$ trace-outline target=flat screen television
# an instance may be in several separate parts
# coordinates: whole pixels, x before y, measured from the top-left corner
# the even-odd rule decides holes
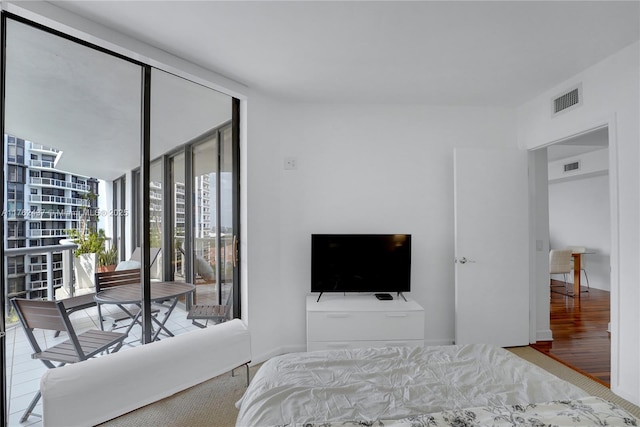
[[[311,292],[377,292],[394,293],[409,292],[411,288],[411,234],[311,234]]]

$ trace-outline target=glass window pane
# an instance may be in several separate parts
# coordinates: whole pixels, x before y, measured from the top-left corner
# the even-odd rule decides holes
[[[185,175],[185,154],[181,153],[171,157],[172,187],[171,185],[172,193],[173,240],[172,255],[172,270],[175,281],[186,282],[186,276],[184,258],[184,251],[185,247],[184,242],[185,237],[186,189],[185,184],[186,180]]]
[[[6,20],[5,79],[3,84],[6,91],[4,110],[6,160],[5,167],[7,181],[5,207],[14,214],[4,216],[8,239],[5,243],[5,273],[2,300],[6,315],[4,321],[10,329],[21,334],[17,316],[11,309],[8,298],[17,296],[33,299],[64,299],[81,292],[94,293],[94,272],[98,266],[94,258],[83,264],[74,255],[72,250],[61,251],[60,241],[70,236],[68,230],[79,227],[82,215],[89,207],[88,228],[107,228],[107,237],[112,237],[112,199],[109,194],[98,192],[98,180],[109,182],[139,166],[140,155],[142,74],[139,65],[10,18]],[[7,393],[17,400],[5,403],[5,407],[20,408],[27,392],[37,392],[37,382],[32,391],[22,385],[20,392]],[[30,358],[26,342],[23,347],[16,349],[14,363],[23,363]],[[98,324],[94,313],[93,318],[80,322],[79,333]],[[19,384],[18,379],[9,374],[6,384]],[[101,215],[97,209],[102,198],[107,201]],[[80,274],[78,266],[88,266],[84,275]],[[35,379],[43,372],[29,373]],[[30,416],[27,422],[36,422]],[[7,372],[16,372],[10,367]]]
[[[223,245],[219,240],[225,232],[218,236],[219,200],[216,188],[220,185],[218,170],[219,156],[226,156],[217,145],[221,128],[227,127],[231,120],[231,97],[174,75],[152,69],[152,156],[170,153],[170,149],[182,144],[192,155],[187,159],[184,152],[173,152],[169,164],[171,180],[170,193],[172,239],[165,239],[165,245],[172,244],[173,248],[163,248],[163,253],[172,254],[170,270],[174,280],[194,282],[197,286],[194,298],[195,303],[216,304],[223,300],[218,286],[218,274],[224,274],[224,261],[220,262],[221,268],[218,272],[218,259],[224,260],[219,250]],[[190,268],[184,264],[188,253],[192,261]],[[185,239],[185,233],[191,233],[191,239]],[[194,277],[188,277],[189,269]],[[232,278],[227,285],[232,286]],[[165,234],[170,231],[165,227]],[[190,229],[185,228],[190,223]]]
[[[163,175],[162,158],[151,163],[150,168],[150,182],[149,191],[150,203],[149,208],[150,224],[149,248],[162,248],[163,234]],[[151,279],[163,280],[162,267],[162,260],[157,258],[151,267]]]
[[[221,152],[220,178],[219,189],[220,193],[218,210],[219,214],[220,232],[220,250],[221,280],[223,284],[221,299],[222,302],[226,301],[231,291],[231,285],[233,281],[234,260],[233,241],[235,233],[233,227],[234,212],[233,211],[233,153],[232,128],[230,124],[221,129],[220,134],[221,142],[220,146]]]
[[[197,288],[194,300],[195,304],[218,304],[217,269],[216,254],[217,256],[215,214],[212,216],[212,206],[216,206],[216,191],[218,147],[217,133],[206,141],[198,144],[193,149],[193,208],[194,271],[196,282],[200,284]]]

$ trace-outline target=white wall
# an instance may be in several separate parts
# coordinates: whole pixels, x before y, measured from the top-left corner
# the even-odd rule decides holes
[[[611,217],[611,311],[612,368],[611,387],[613,391],[636,404],[640,403],[640,317],[638,309],[640,302],[640,270],[638,262],[640,255],[640,178],[638,164],[640,160],[638,118],[640,114],[639,104],[640,78],[639,55],[640,44],[636,43],[544,93],[518,109],[518,143],[522,148],[533,149],[603,125],[608,125],[611,161],[610,176]],[[583,85],[584,103],[579,107],[552,118],[550,112],[551,98],[579,83]],[[545,301],[538,300],[539,306],[543,306]]]
[[[608,174],[609,166],[609,152],[608,148],[603,148],[597,150],[549,162],[548,169],[548,178],[550,183],[554,183],[583,178],[589,176]],[[580,168],[569,171],[564,171],[564,165],[578,162]]]
[[[608,171],[609,167],[609,150],[604,148],[598,150],[550,162],[548,167],[549,187],[550,248],[560,249],[569,246],[583,246],[595,253],[582,256],[582,265],[587,271],[590,287],[610,291],[610,268],[611,232]],[[579,162],[580,169],[564,172],[564,165],[573,162]],[[569,275],[569,282],[573,283],[573,275]],[[586,281],[583,273],[582,280],[583,287]]]
[[[46,3],[22,2],[20,6],[52,19],[37,19],[48,24],[94,42],[242,99],[241,145],[242,205],[243,315],[251,330],[254,361],[262,360],[269,355],[305,346],[304,296],[309,288],[308,234],[328,230],[394,230],[400,228],[415,235],[412,296],[426,308],[426,334],[428,343],[453,341],[453,233],[452,150],[454,146],[508,146],[515,143],[515,115],[507,110],[410,106],[342,106],[285,104],[258,95],[237,83],[131,39],[64,12]],[[611,183],[620,192],[613,194],[616,214],[611,216],[614,234],[612,275],[620,281],[612,284],[612,298],[617,299],[612,315],[613,368],[612,389],[638,404],[640,394],[638,308],[640,301],[638,256],[640,183],[638,173],[638,48],[636,44],[518,109],[518,143],[523,148],[534,148],[608,122],[614,137],[616,170]],[[548,100],[566,87],[582,81],[585,97],[584,105],[554,120],[550,119]],[[283,171],[284,156],[298,157],[298,171]]]
[[[549,205],[550,247],[555,250],[572,246],[583,246],[596,253],[582,255],[583,265],[587,271],[590,287],[610,291],[610,244],[609,179],[608,175],[600,175],[549,184]],[[581,279],[581,284],[585,286],[586,282],[584,274]],[[568,275],[569,282],[573,283],[573,274]]]
[[[512,110],[498,109],[379,105],[322,105],[292,104],[260,101],[257,106],[249,98],[249,157],[248,161],[249,215],[249,314],[252,330],[255,325],[269,335],[269,342],[254,342],[254,356],[305,348],[305,296],[310,292],[310,234],[327,232],[346,233],[409,233],[413,235],[412,291],[409,295],[426,308],[425,334],[427,343],[452,344],[454,337],[453,166],[453,148],[457,146],[496,147],[515,146],[514,114]],[[297,170],[284,170],[284,157],[296,157]]]

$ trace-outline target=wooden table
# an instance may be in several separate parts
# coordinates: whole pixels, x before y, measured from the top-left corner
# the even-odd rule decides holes
[[[192,293],[195,289],[195,285],[189,283],[177,282],[152,282],[150,289],[150,301],[155,303],[168,302],[168,304],[162,304],[167,310],[161,321],[153,316],[152,320],[158,327],[153,336],[153,342],[157,339],[160,331],[164,331],[170,336],[174,336],[165,326],[168,319],[177,304],[179,297]],[[127,284],[129,285],[116,286],[106,289],[96,294],[94,298],[97,304],[115,304],[133,319],[126,331],[127,335],[136,323],[141,323],[139,319],[142,313],[141,309],[135,314],[128,310],[126,306],[133,304],[142,307],[142,288],[141,284]]]
[[[595,252],[572,252],[573,262],[574,277],[573,284],[573,296],[579,305],[581,290],[581,271],[582,255],[588,254],[592,254]]]

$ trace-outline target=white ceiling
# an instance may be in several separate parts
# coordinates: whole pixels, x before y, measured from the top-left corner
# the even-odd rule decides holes
[[[59,6],[252,87],[280,98],[316,102],[422,103],[439,105],[500,106],[517,106],[639,39],[639,3],[634,1],[235,1],[70,1],[54,2]]]
[[[277,98],[302,102],[359,103],[388,103],[515,107],[640,39],[640,1],[443,1],[180,1],[113,1],[56,1],[51,3]],[[64,65],[51,46],[45,44],[28,50],[17,49],[22,62],[8,60],[7,102],[7,129],[21,137],[65,150],[60,168],[81,167],[74,172],[110,180],[139,164],[138,89],[122,87],[123,77],[89,54],[86,58],[69,47],[61,51],[73,64]],[[155,114],[155,154],[186,142],[215,123],[229,118],[231,99],[199,86],[169,78],[154,99],[164,99],[161,114]],[[50,57],[56,77],[52,79],[50,66],[33,66]],[[34,93],[34,78],[48,83]],[[124,64],[115,66],[131,74]]]
[[[41,144],[63,150],[56,163],[56,169],[107,180],[112,180],[139,166],[141,133],[141,67],[18,22],[9,21],[7,25],[5,127],[6,133]],[[153,69],[151,77],[153,84],[151,94],[151,159],[155,158],[206,133],[211,129],[231,119],[231,97],[159,70]]]

